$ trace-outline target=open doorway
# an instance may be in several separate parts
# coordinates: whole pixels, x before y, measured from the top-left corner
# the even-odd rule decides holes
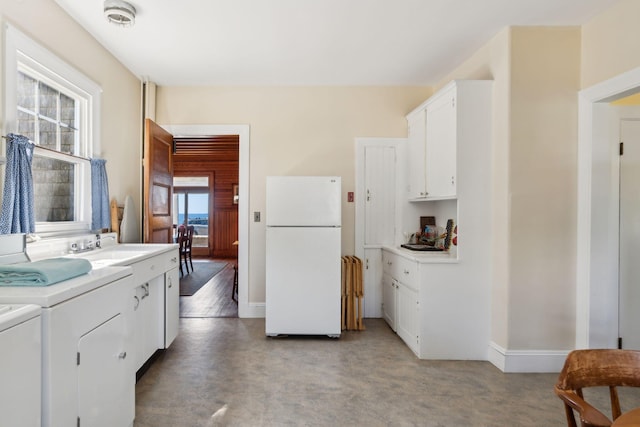
[[[191,244],[192,261],[185,265],[180,282],[180,317],[238,317],[238,309],[236,292],[238,256],[238,232],[238,204],[234,197],[239,180],[239,135],[174,136],[173,168],[174,172],[173,221],[175,227],[185,226],[193,229]]]
[[[577,247],[576,348],[614,348],[618,346],[620,319],[619,297],[620,227],[620,172],[619,155],[621,111],[610,103],[640,91],[640,67],[579,92],[578,196]]]

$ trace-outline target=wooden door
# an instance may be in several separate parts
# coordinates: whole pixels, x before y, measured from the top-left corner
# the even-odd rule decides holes
[[[173,243],[172,199],[173,187],[173,136],[149,119],[145,119],[144,158],[144,214],[144,227],[143,234],[145,243]]]

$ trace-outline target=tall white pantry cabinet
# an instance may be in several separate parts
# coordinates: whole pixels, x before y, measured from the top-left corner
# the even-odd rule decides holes
[[[457,80],[452,81],[407,115],[409,133],[406,142],[406,168],[398,163],[395,179],[401,183],[401,197],[394,199],[397,205],[396,218],[409,223],[396,225],[401,230],[414,230],[415,213],[430,215],[435,214],[439,225],[447,221],[440,212],[453,210],[458,231],[458,245],[450,255],[409,251],[397,247],[402,235],[395,233],[395,242],[382,244],[381,265],[365,281],[372,279],[377,283],[364,287],[379,289],[382,296],[382,316],[418,357],[426,359],[454,359],[487,360],[490,336],[491,206],[492,81]]]

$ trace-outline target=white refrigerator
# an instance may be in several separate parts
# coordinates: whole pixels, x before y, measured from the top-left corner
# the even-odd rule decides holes
[[[336,338],[341,335],[341,178],[334,176],[267,176],[266,191],[266,336],[289,335],[326,335]]]

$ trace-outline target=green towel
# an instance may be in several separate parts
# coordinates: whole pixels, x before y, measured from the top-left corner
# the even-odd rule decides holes
[[[92,268],[91,264],[88,260],[80,258],[52,258],[38,261],[8,265],[0,265],[0,286],[47,286],[75,277],[88,273]]]

